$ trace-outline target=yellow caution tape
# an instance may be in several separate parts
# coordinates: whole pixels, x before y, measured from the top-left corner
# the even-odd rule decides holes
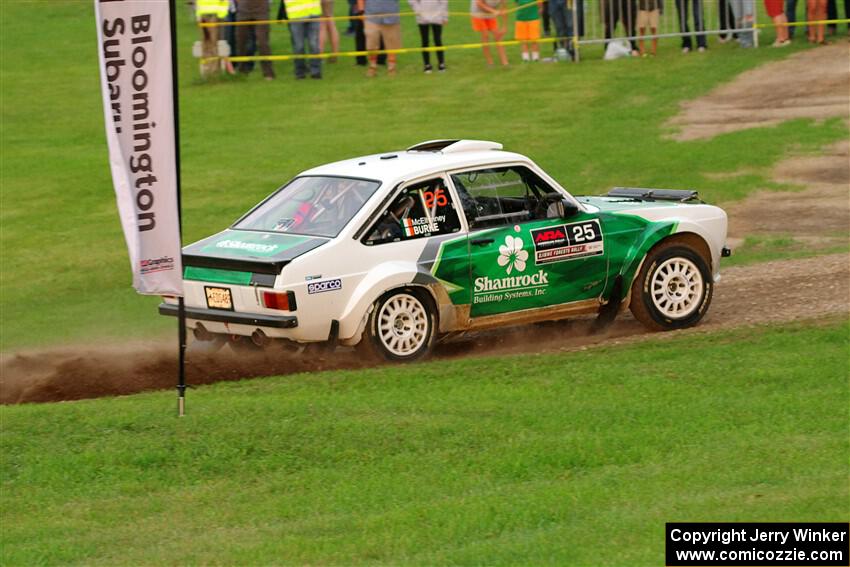
[[[831,20],[802,21],[794,22],[788,22],[781,24],[772,23],[764,24],[755,24],[753,28],[782,27],[794,27],[810,25],[841,24],[839,23],[850,23],[850,19],[835,19]]]

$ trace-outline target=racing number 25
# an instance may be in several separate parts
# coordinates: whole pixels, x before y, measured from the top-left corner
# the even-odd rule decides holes
[[[432,209],[436,203],[436,207],[443,207],[448,205],[448,201],[444,188],[439,188],[434,191],[425,191],[423,194],[423,198],[427,209]]]
[[[592,241],[596,239],[596,235],[593,223],[574,225],[572,228],[573,233],[572,237],[574,242],[579,242]]]

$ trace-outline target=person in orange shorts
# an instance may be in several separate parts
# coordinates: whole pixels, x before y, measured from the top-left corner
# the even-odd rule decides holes
[[[492,41],[500,42],[505,35],[506,21],[505,0],[471,0],[470,12],[472,17],[471,21],[473,30],[480,33],[483,52],[488,65],[493,65],[493,60],[488,43]],[[509,64],[503,45],[496,45],[497,50],[501,64],[505,66]]]
[[[516,0],[517,4],[522,7],[517,12],[515,26],[515,39],[521,42],[522,58],[523,62],[534,61],[539,61],[539,47],[537,42],[540,38],[540,12],[542,0]]]

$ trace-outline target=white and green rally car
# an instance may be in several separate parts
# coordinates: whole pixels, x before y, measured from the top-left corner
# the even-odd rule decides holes
[[[695,192],[618,188],[601,197],[574,197],[525,156],[504,151],[499,143],[469,140],[440,140],[421,143],[406,150],[342,161],[307,170],[273,193],[228,229],[184,248],[186,318],[198,341],[228,341],[236,348],[283,344],[323,343],[364,346],[390,360],[411,361],[428,353],[437,337],[473,330],[551,320],[592,313],[613,317],[620,308],[630,307],[635,317],[653,330],[675,329],[696,325],[709,307],[726,238],[727,218],[723,210],[697,201]],[[168,297],[160,307],[161,314],[177,315],[176,300]]]

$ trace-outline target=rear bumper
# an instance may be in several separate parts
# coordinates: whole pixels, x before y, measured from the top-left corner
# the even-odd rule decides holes
[[[298,326],[297,316],[273,316],[244,313],[240,313],[193,307],[185,307],[185,314],[187,319],[216,322],[282,329],[292,329]],[[178,316],[178,306],[173,304],[161,303],[158,310],[161,315]]]

